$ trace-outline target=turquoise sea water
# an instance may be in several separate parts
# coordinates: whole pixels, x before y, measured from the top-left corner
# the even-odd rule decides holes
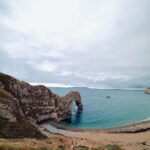
[[[150,95],[144,94],[144,90],[128,90],[106,89],[99,89],[81,88],[77,87],[79,88],[50,88],[52,91],[62,96],[66,94],[70,91],[75,90],[79,91],[81,93],[84,109],[82,113],[77,115],[76,111],[77,109],[74,103],[72,110],[72,115],[71,119],[63,122],[61,123],[67,126],[77,127],[84,128],[102,128],[117,127],[119,126],[137,122],[142,121],[149,118],[150,116]],[[111,96],[108,99],[107,96]]]

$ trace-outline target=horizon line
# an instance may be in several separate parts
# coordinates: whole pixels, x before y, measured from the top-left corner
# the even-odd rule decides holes
[[[77,88],[75,87],[82,88],[97,89],[111,89],[118,90],[116,89],[121,90],[143,90],[147,87],[144,88],[144,87],[139,88],[137,87],[98,87],[94,86],[96,87],[92,86],[88,86],[74,85],[69,84],[57,83],[53,83],[39,82],[29,82],[30,84],[34,86],[39,85],[43,85],[47,87],[58,88]]]

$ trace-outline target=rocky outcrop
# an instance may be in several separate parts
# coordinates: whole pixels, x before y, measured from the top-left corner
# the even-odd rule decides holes
[[[0,138],[28,138],[26,137],[32,138],[36,138],[41,139],[46,138],[37,128],[37,127],[33,125],[27,120],[23,114],[19,104],[19,101],[10,93],[3,89],[2,85],[0,88]]]
[[[78,108],[78,111],[81,112],[83,108],[81,100],[81,97],[79,92],[75,92],[73,91],[67,94],[66,96],[62,97],[59,96],[46,87],[41,85],[36,86],[32,86],[24,81],[20,81],[8,75],[1,73],[0,74],[0,87],[1,91],[0,96],[0,116],[9,119],[9,121],[14,121],[14,123],[17,119],[18,118],[14,115],[16,114],[20,114],[18,115],[23,116],[31,122],[36,124],[36,123],[50,119],[57,121],[59,121],[66,118],[70,115],[72,104],[74,100]],[[5,97],[3,96],[1,95],[5,95]]]
[[[20,115],[22,114],[20,109],[18,101],[9,93],[3,89],[1,87],[0,89],[0,117],[3,118],[7,119],[11,122],[17,122],[17,115],[15,114],[20,114]]]
[[[45,138],[45,136],[39,131],[35,125],[43,121],[50,119],[54,121],[59,121],[65,119],[70,116],[72,104],[74,100],[78,108],[78,112],[81,112],[83,108],[81,100],[81,97],[79,92],[75,92],[73,91],[67,94],[66,96],[62,97],[59,96],[46,87],[41,85],[36,86],[32,86],[24,81],[20,81],[8,75],[1,73],[0,74],[0,139],[1,137],[10,138],[23,138],[27,137],[38,138]]]
[[[150,94],[150,88],[146,88],[144,91],[145,94]]]

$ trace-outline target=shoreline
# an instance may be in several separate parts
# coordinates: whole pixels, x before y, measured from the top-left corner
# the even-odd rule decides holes
[[[66,126],[62,124],[52,121],[49,121],[46,123],[41,124],[41,125],[44,129],[48,130],[45,126],[49,125],[57,129],[58,130],[70,131],[75,132],[98,132],[103,133],[101,132],[106,133],[138,133],[143,132],[150,131],[150,120],[146,120],[148,121],[143,121],[130,124],[124,125],[118,127],[106,128],[82,128],[74,127]]]
[[[65,126],[51,121],[45,124],[44,123],[42,129],[41,127],[42,132],[46,134],[49,137],[57,137],[72,140],[72,143],[75,143],[75,146],[84,145],[84,146],[93,147],[97,147],[107,145],[116,145],[116,144],[120,146],[125,150],[136,150],[149,149],[150,147],[150,138],[149,140],[150,134],[150,121],[144,121],[140,122],[113,128],[97,129],[89,128],[91,129],[86,129],[70,127]],[[50,128],[46,127],[46,125],[50,125]]]

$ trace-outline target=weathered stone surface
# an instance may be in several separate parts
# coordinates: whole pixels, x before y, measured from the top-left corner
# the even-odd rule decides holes
[[[20,115],[21,116],[23,116],[28,120],[33,123],[36,123],[50,119],[52,119],[56,121],[59,121],[66,118],[70,115],[72,104],[74,100],[78,108],[78,111],[81,112],[83,108],[81,100],[81,97],[79,92],[73,92],[73,91],[69,93],[65,96],[61,97],[52,92],[51,90],[44,86],[40,85],[36,86],[32,86],[24,81],[20,81],[8,75],[1,73],[0,74],[0,87],[2,91],[3,91],[0,95],[1,100],[0,103],[0,116],[8,118],[11,121],[16,121],[17,117],[13,114],[16,114],[16,109]],[[4,106],[2,102],[1,101],[5,101],[7,101],[7,105]],[[5,93],[5,97],[1,96],[3,95],[2,93],[4,92]]]
[[[144,91],[145,94],[150,94],[150,88],[146,88]]]
[[[22,115],[22,112],[19,106],[19,104],[17,100],[17,99],[14,98],[11,94],[4,90],[5,89],[0,88],[0,117],[3,118],[8,119],[10,123],[11,122],[17,122],[18,116],[17,114]]]

